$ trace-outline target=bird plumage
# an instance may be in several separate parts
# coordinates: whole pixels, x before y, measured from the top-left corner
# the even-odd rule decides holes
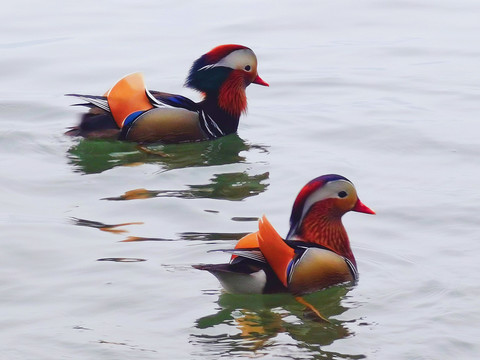
[[[193,63],[184,86],[200,91],[203,95],[203,100],[197,103],[183,96],[169,93],[147,90],[141,74],[137,73],[131,74],[121,79],[103,96],[68,94],[84,101],[91,109],[88,113],[84,114],[79,125],[68,130],[67,135],[80,136],[91,138],[113,138],[144,143],[158,142],[173,143],[213,139],[236,132],[241,114],[246,111],[247,105],[245,90],[248,85],[252,83],[268,86],[257,74],[257,58],[252,50],[242,45],[220,45],[198,59]]]
[[[265,216],[259,222],[259,231],[240,239],[234,250],[226,250],[232,254],[230,264],[212,265],[206,264],[193,266],[199,269],[209,271],[218,278],[228,292],[241,293],[250,286],[250,292],[289,292],[297,295],[316,291],[339,283],[355,281],[358,276],[357,267],[347,234],[341,222],[341,218],[348,210],[373,214],[375,213],[358,199],[353,183],[341,176],[332,174],[318,177],[305,185],[298,195],[294,203],[290,219],[290,230],[285,240],[278,234]],[[242,278],[241,287],[237,287],[238,278]]]

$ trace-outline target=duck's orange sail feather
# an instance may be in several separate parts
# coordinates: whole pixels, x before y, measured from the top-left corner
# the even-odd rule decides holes
[[[264,215],[259,222],[259,227],[258,238],[260,249],[267,261],[283,284],[286,288],[288,285],[288,267],[295,254],[293,249],[285,243],[282,237],[280,236],[269,222]]]
[[[107,98],[110,110],[117,125],[121,128],[127,116],[137,111],[145,111],[153,108],[153,107],[148,98],[146,93],[146,89],[142,73],[134,73],[124,77],[115,84],[107,93]]]
[[[256,233],[251,233],[241,238],[237,243],[235,247],[235,249],[239,249],[254,248],[258,248],[259,244],[257,236],[258,232],[254,232]]]
[[[259,248],[259,244],[257,236],[258,232],[254,232],[256,233],[251,233],[241,238],[237,243],[235,247],[235,249],[248,249]],[[231,255],[231,260],[235,259],[238,255]]]

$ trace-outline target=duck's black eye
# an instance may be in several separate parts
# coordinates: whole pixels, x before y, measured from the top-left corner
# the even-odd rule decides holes
[[[250,65],[246,65],[244,69],[247,71],[250,71],[251,70],[251,66]]]
[[[338,197],[343,198],[344,198],[348,195],[347,192],[343,191],[341,191],[338,193]]]

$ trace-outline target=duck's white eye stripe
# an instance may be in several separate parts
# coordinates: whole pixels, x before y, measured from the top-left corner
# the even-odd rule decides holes
[[[232,52],[226,56],[216,63],[216,66],[221,66],[228,67],[232,69],[243,70],[250,71],[251,69],[256,67],[256,58],[254,53],[249,49],[241,49]],[[250,66],[250,70],[246,70],[246,66]]]
[[[340,194],[344,192],[346,197],[349,194],[343,189],[347,186],[352,186],[350,182],[346,180],[337,180],[335,181],[329,182],[324,185],[320,188],[316,190],[309,195],[305,202],[300,221],[301,222],[311,206],[320,201],[330,198],[334,198],[341,197]]]

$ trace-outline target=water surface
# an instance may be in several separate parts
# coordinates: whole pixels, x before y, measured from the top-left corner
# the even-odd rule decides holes
[[[0,254],[1,355],[9,359],[101,358],[106,359],[217,359],[221,358],[310,359],[474,359],[480,354],[479,338],[478,203],[478,130],[480,5],[477,1],[377,2],[253,2],[223,4],[211,1],[194,2],[122,1],[59,3],[49,0],[39,3],[20,1],[3,4],[0,16],[0,162],[2,167],[0,222],[3,250]],[[101,94],[123,75],[142,70],[149,88],[172,92],[199,99],[199,95],[181,86],[193,59],[221,43],[239,43],[252,47],[259,58],[259,72],[271,87],[248,87],[249,112],[241,121],[238,134],[207,143],[161,146],[168,159],[142,153],[129,143],[75,140],[62,135],[67,127],[77,123],[81,109],[70,107],[71,100],[62,95],[70,92]],[[283,235],[287,232],[291,205],[300,188],[309,180],[324,173],[339,173],[354,181],[362,201],[377,211],[377,217],[349,213],[344,219],[360,269],[360,282],[352,288],[336,287],[307,297],[331,320],[331,324],[320,324],[305,308],[287,295],[243,297],[224,294],[214,276],[192,269],[191,264],[225,262],[229,255],[208,251],[233,246],[242,235],[256,229],[256,219],[264,213]]]

